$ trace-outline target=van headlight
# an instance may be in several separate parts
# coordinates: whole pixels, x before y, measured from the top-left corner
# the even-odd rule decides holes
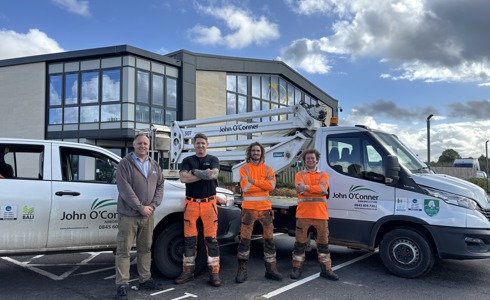
[[[466,208],[473,210],[474,210],[478,207],[477,202],[469,198],[455,194],[427,187],[424,187],[424,188],[430,196],[440,199],[444,201],[448,204],[449,204]]]
[[[217,193],[216,195],[217,199],[217,203],[222,206],[233,206],[235,202],[234,200],[234,196],[233,194]]]

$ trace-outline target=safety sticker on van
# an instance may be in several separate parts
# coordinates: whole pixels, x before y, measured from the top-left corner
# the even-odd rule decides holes
[[[15,205],[2,205],[0,208],[0,220],[17,220],[17,214],[18,207]]]
[[[424,202],[424,210],[427,215],[431,217],[437,215],[440,209],[439,202],[439,200],[431,199],[425,199]]]

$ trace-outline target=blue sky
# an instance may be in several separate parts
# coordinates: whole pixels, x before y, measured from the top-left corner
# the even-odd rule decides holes
[[[451,148],[464,157],[478,157],[485,154],[485,141],[490,139],[490,37],[488,33],[490,26],[490,0],[401,0],[397,1],[381,0],[225,0],[142,0],[138,1],[112,0],[0,0],[0,59],[126,44],[162,54],[184,49],[195,52],[239,57],[282,60],[320,88],[338,100],[343,110],[339,115],[341,125],[361,124],[395,133],[423,159],[427,158],[426,119],[429,114],[435,114],[431,121],[431,160],[436,161],[443,150]]]

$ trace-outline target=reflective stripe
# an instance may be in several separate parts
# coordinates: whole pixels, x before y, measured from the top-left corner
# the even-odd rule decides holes
[[[274,180],[269,180],[271,183],[273,189],[275,189],[276,183]]]
[[[248,190],[252,185],[249,181],[245,187],[244,186],[243,192],[248,192]]]
[[[247,174],[248,178],[250,178],[250,172],[247,165],[246,164],[243,166]]]
[[[269,196],[260,196],[256,197],[243,197],[243,201],[268,201],[270,199]]]
[[[326,202],[326,199],[322,198],[302,198],[298,199],[298,202]]]

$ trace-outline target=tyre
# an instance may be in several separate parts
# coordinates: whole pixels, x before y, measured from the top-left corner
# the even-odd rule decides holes
[[[435,261],[434,251],[430,243],[425,235],[416,230],[407,228],[396,228],[386,234],[381,241],[379,249],[381,258],[386,268],[392,273],[400,277],[409,278],[414,278],[422,276],[426,274],[433,268]]]
[[[160,233],[155,242],[153,249],[153,258],[155,266],[162,275],[168,278],[176,278],[182,271],[182,264],[184,248],[184,234],[182,221],[178,221],[171,224],[163,230]],[[207,260],[204,242],[202,235],[202,230],[199,230],[199,234],[198,241],[195,274],[196,275],[202,272],[205,268],[207,264]]]

